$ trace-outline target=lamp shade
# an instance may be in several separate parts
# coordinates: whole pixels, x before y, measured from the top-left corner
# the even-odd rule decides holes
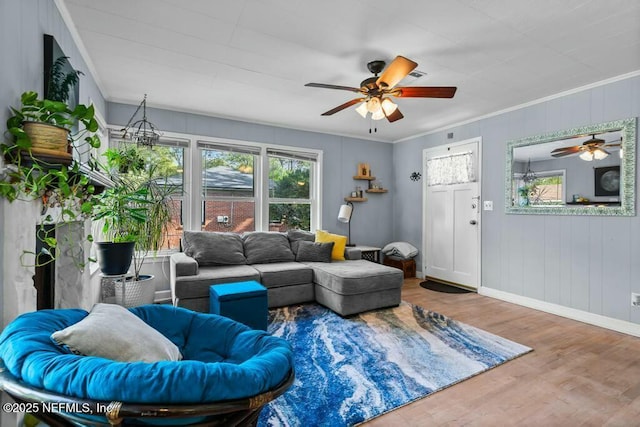
[[[366,102],[362,102],[360,106],[356,108],[356,112],[357,112],[364,118],[366,118],[368,111]]]
[[[338,220],[341,222],[345,223],[349,223],[351,218],[352,212],[352,206],[348,205],[344,204],[346,205],[341,205],[338,215]]]
[[[578,156],[583,160],[588,161],[592,161],[594,158],[594,156],[592,152],[588,151],[585,151]]]
[[[599,148],[593,151],[595,152],[593,153],[595,160],[601,160],[607,157],[608,157],[609,154],[605,151]]]

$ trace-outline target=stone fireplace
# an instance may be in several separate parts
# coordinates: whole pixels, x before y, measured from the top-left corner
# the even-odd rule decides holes
[[[53,285],[52,298],[47,298],[45,289],[39,296],[34,283],[36,272],[34,258],[37,248],[36,232],[44,218],[41,211],[42,207],[39,201],[28,202],[18,201],[10,203],[1,198],[0,203],[2,244],[0,270],[0,276],[2,296],[2,323],[3,327],[20,314],[38,309],[38,301],[40,297],[40,308],[44,308],[43,304],[51,305],[55,308],[77,308],[90,309],[99,299],[99,280],[91,277],[89,264],[83,270],[78,261],[86,258],[91,246],[86,237],[90,232],[90,221],[80,221],[67,224],[58,224],[55,231],[60,251],[59,255],[49,271],[43,273],[51,275],[44,286]]]

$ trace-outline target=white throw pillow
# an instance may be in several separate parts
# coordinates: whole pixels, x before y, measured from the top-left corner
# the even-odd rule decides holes
[[[409,259],[417,255],[418,249],[409,243],[405,242],[393,242],[386,245],[382,250],[385,255],[398,257],[404,259]]]
[[[73,353],[89,356],[97,356],[117,361],[128,362],[141,361],[145,362],[168,361],[176,361],[181,360],[182,356],[177,346],[159,332],[151,327],[124,307],[112,304],[99,303],[94,305],[91,311],[83,320],[60,331],[55,332],[50,336],[57,344],[67,346]]]

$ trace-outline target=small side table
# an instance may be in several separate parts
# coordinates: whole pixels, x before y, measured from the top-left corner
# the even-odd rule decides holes
[[[381,248],[377,247],[361,245],[356,245],[355,248],[359,249],[362,255],[362,259],[377,263],[380,263],[380,254]]]

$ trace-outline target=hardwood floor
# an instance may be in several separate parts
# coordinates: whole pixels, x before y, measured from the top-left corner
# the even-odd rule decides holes
[[[403,291],[403,300],[413,303],[533,348],[532,352],[496,368],[363,424],[369,427],[449,426],[640,426],[640,338],[608,330],[472,293],[464,294],[446,294],[419,288],[420,279],[406,279]]]

